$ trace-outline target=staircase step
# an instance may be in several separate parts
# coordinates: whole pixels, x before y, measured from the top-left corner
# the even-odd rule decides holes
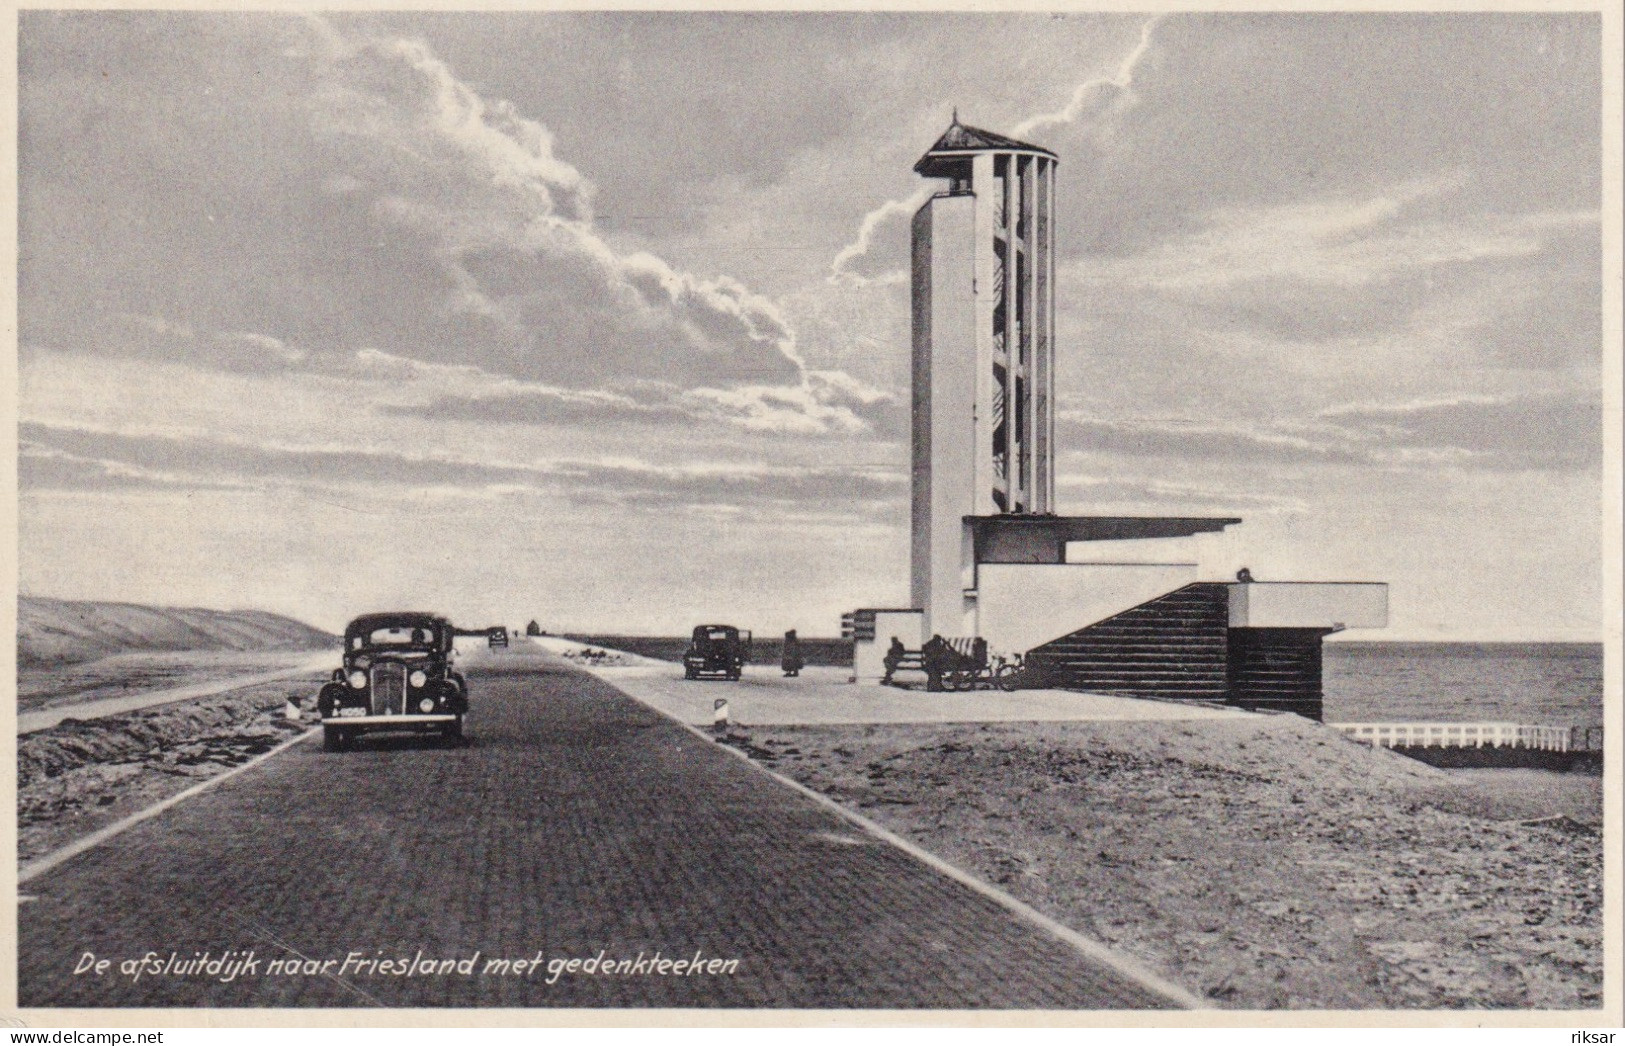
[[[1121,642],[1098,636],[1087,636],[1047,644],[1042,649],[1046,651],[1077,650],[1101,650],[1122,651],[1126,653],[1155,653],[1159,651],[1172,651],[1187,652],[1205,649],[1210,650],[1222,657],[1229,648],[1223,640],[1215,639],[1173,636],[1147,637],[1130,642]]]
[[[1224,702],[1227,698],[1227,691],[1220,689],[1185,692],[1170,691],[1152,688],[1140,689],[1131,689],[1069,685],[1063,689],[1125,697],[1217,702]]]
[[[1169,593],[1034,649],[1029,656],[1061,685],[1069,689],[1133,696],[1196,700],[1223,700],[1228,690],[1228,610],[1226,589],[1222,585],[1196,584]]]
[[[1091,670],[1125,672],[1192,670],[1224,673],[1227,669],[1226,661],[1219,658],[1163,658],[1152,661],[1138,661],[1097,656],[1091,657],[1063,657],[1046,657],[1033,662],[1056,666],[1066,666],[1079,670]]]

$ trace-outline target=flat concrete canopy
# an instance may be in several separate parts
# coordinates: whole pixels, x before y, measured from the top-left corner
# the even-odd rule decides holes
[[[1064,516],[1027,514],[1003,514],[962,517],[972,529],[976,563],[1065,563],[1065,545],[1069,542],[1189,537],[1197,534],[1222,532],[1228,526],[1241,523],[1239,518],[1207,517],[1154,517]]]

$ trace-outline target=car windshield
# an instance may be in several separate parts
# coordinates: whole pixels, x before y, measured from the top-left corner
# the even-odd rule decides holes
[[[406,626],[378,628],[353,636],[351,641],[352,649],[367,647],[414,646],[429,646],[433,644],[433,633],[429,628]]]

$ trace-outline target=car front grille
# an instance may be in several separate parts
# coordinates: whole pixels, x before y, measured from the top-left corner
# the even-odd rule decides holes
[[[372,695],[372,715],[398,715],[404,711],[406,680],[406,667],[398,663],[386,663],[373,666],[371,673]]]

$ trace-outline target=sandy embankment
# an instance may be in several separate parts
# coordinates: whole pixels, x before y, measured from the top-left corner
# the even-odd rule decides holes
[[[1251,716],[1194,722],[1083,722],[736,727],[730,741],[764,764],[843,803],[1079,930],[1127,952],[1218,1005],[1240,1008],[1595,1007],[1602,1003],[1600,779],[1529,771],[1448,772],[1350,742],[1316,724],[1290,716]],[[1521,823],[1556,813],[1572,818],[1543,826]]]

